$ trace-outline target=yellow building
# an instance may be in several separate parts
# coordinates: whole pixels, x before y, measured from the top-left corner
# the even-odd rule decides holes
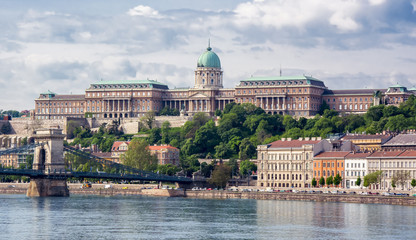
[[[347,134],[341,139],[343,140],[347,140],[351,141],[354,145],[358,146],[362,152],[367,152],[376,151],[381,149],[381,145],[385,143],[391,139],[393,135],[387,135],[377,134],[373,135],[361,134]]]

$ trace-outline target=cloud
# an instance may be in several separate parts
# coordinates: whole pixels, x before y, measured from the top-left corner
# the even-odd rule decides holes
[[[403,44],[411,44],[408,40],[409,34],[409,29],[416,27],[416,16],[409,0],[383,0],[355,1],[335,0],[331,1],[321,0],[265,0],[242,3],[234,9],[235,15],[232,21],[241,34],[241,39],[245,44],[269,41],[276,43],[295,45],[299,47],[311,47],[325,45],[332,48],[347,49],[359,49],[373,47],[384,47],[393,42],[399,42]],[[307,39],[308,44],[299,39]],[[392,31],[394,35],[385,34]]]
[[[148,6],[140,5],[128,10],[127,14],[131,16],[142,16],[144,17],[159,18],[163,16],[159,15],[159,12]]]
[[[205,50],[208,37],[211,37],[211,46],[221,59],[226,87],[233,87],[242,79],[255,75],[272,76],[279,75],[279,65],[282,64],[284,75],[312,74],[334,89],[363,87],[363,81],[367,87],[385,87],[395,79],[402,81],[404,85],[415,81],[414,59],[416,31],[415,0],[271,0],[233,1],[235,5],[224,10],[221,0],[214,0],[205,8],[188,8],[184,0],[181,5],[174,3],[165,5],[149,1],[147,5],[125,5],[114,11],[105,3],[100,7],[108,9],[104,14],[97,10],[92,13],[86,10],[80,11],[49,7],[25,10],[19,5],[15,13],[1,10],[0,20],[6,24],[0,25],[0,30],[4,33],[0,39],[0,89],[7,89],[7,94],[0,97],[3,106],[31,106],[39,93],[49,89],[59,93],[83,93],[90,83],[101,80],[146,79],[156,79],[172,87],[193,86],[197,57]],[[16,97],[23,101],[8,100]]]

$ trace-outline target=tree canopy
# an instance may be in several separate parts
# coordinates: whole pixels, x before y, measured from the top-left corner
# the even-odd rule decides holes
[[[155,170],[157,166],[157,158],[156,156],[151,154],[148,148],[148,144],[145,140],[139,139],[133,139],[130,143],[128,149],[125,154],[121,155],[121,159],[124,165],[125,165],[138,169],[142,170],[151,171]]]

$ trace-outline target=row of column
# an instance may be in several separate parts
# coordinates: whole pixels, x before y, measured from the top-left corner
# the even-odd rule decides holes
[[[165,106],[167,106],[172,109],[176,109],[181,110],[183,106],[186,109],[184,110],[188,110],[188,105],[187,100],[169,100],[168,102],[167,100]]]
[[[131,111],[130,106],[130,101],[128,100],[104,100],[103,103],[103,107],[102,105],[104,111],[102,112],[127,112]],[[127,105],[127,109],[126,107]],[[105,106],[105,110],[104,108]]]
[[[235,102],[232,100],[217,100],[218,104],[218,105],[217,109],[222,110],[224,110],[226,105],[232,102]]]
[[[209,112],[215,110],[212,106],[212,102],[213,101],[204,99],[205,100],[200,99],[202,100],[174,100],[166,101],[165,106],[167,106],[172,109],[177,109],[181,110],[183,106],[184,107],[186,111],[200,111],[204,112],[205,111]],[[223,106],[224,107],[220,108],[220,100],[218,105],[220,109],[225,109],[225,105],[226,104],[232,101],[230,100],[229,102],[225,103],[225,101],[224,100]]]
[[[10,148],[14,148],[22,146],[22,143],[23,137],[19,137],[16,136],[12,137],[0,137],[0,148],[5,149]]]
[[[285,97],[271,97],[271,100],[270,102],[269,99],[270,97],[261,97],[257,99],[257,105],[259,105],[258,103],[260,102],[260,106],[262,109],[273,110],[287,110],[286,99]],[[276,102],[275,99],[275,98],[277,98]]]
[[[211,110],[211,101],[209,100],[191,100],[190,99],[189,104],[190,111],[200,111],[204,112],[205,111],[210,112]]]

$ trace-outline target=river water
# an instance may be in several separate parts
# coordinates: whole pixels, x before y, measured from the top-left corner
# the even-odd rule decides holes
[[[29,198],[23,195],[0,195],[0,239],[163,239],[416,239],[416,207],[385,205],[288,201],[249,200],[243,199],[216,200],[136,196],[80,196],[74,195],[68,198]]]

